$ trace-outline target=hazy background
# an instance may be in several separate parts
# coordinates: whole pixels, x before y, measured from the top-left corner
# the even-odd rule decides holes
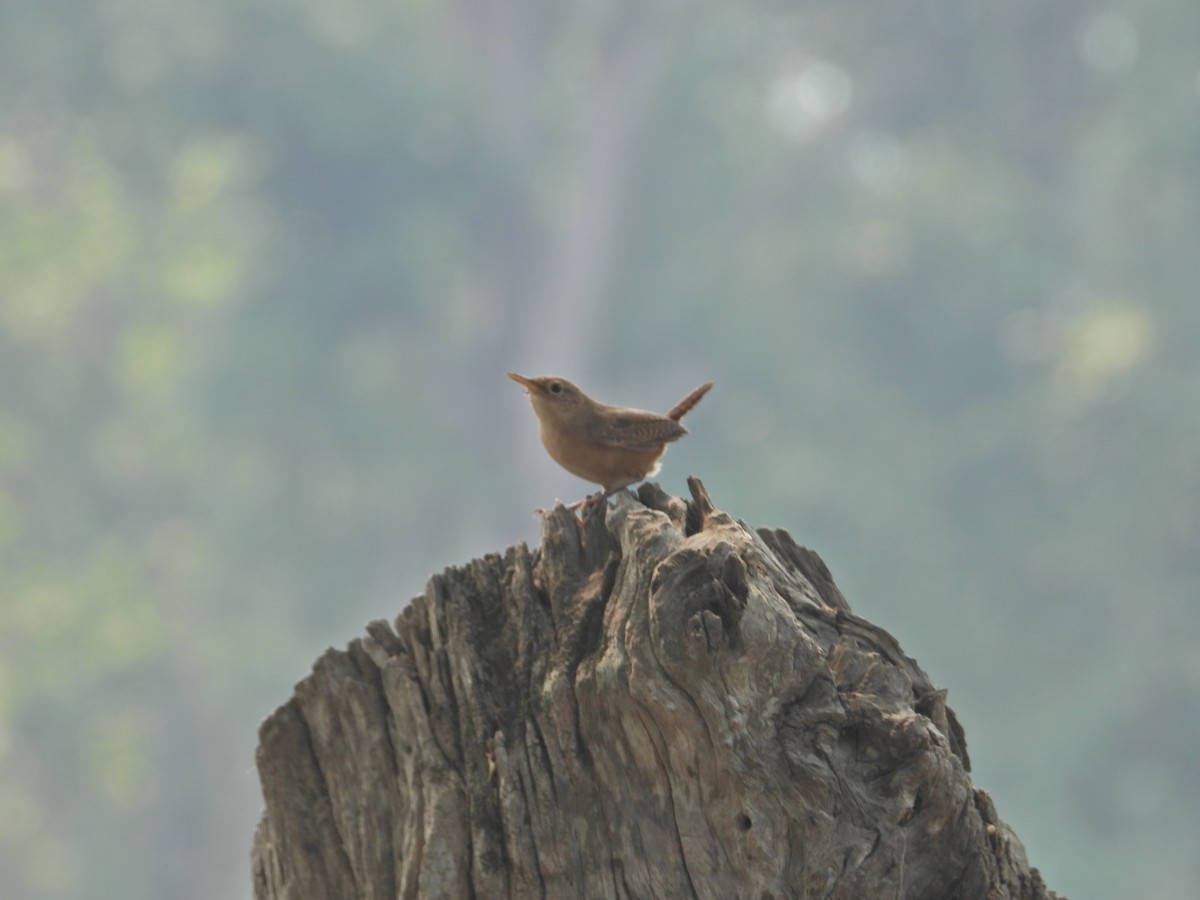
[[[697,473],[723,509],[757,526],[783,527],[824,556],[856,611],[894,632],[948,695],[966,728],[976,774],[1053,888],[1079,900],[1172,900],[1200,896],[1200,88],[1200,8],[1194,0],[793,2],[445,0],[11,0],[0,6],[0,896],[17,900],[248,898],[248,849],[261,802],[252,760],[258,724],[327,645],[344,646],[370,618],[392,617],[435,570],[539,535],[531,510],[588,490],[543,455],[527,400],[504,372],[564,374],[604,400],[664,411],[703,379],[718,385],[687,420],[693,434],[670,451],[661,482],[676,494]]]

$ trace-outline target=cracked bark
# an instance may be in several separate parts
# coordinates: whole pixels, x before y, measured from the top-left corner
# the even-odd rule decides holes
[[[871,898],[1054,899],[987,795],[971,785],[965,739],[945,696],[886,631],[853,614],[817,554],[796,545],[784,531],[749,528],[715,509],[701,483],[693,479],[688,503],[648,485],[581,529],[561,506],[544,520],[542,547],[531,552],[522,544],[437,575],[394,623],[375,622],[345,651],[328,651],[261,728],[257,760],[266,806],[252,849],[256,900],[337,898]]]

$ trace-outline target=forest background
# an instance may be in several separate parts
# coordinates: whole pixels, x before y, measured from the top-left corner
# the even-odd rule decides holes
[[[445,0],[15,0],[0,7],[0,897],[36,900],[249,897],[249,844],[261,803],[252,761],[256,726],[327,645],[344,646],[370,618],[393,617],[431,572],[539,535],[532,509],[588,490],[543,455],[528,402],[503,373],[564,374],[607,401],[663,411],[704,379],[717,382],[666,459],[663,486],[679,494],[689,473],[701,475],[719,506],[757,526],[783,527],[824,556],[856,611],[892,631],[949,695],[967,731],[975,772],[1054,889],[1082,899],[1200,897],[1200,603],[1200,9],[1193,0],[796,2]]]

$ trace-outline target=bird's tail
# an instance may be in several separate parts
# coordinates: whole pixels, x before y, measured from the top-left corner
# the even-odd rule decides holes
[[[666,416],[671,419],[677,421],[694,408],[703,397],[713,386],[713,382],[707,382],[694,390],[690,393],[667,413]]]

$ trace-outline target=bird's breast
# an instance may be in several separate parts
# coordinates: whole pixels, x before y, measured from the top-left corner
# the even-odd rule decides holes
[[[574,430],[543,421],[540,430],[541,440],[551,457],[572,474],[607,488],[643,479],[657,469],[657,461],[664,453],[665,443],[647,450],[636,450],[597,443],[586,438]]]

